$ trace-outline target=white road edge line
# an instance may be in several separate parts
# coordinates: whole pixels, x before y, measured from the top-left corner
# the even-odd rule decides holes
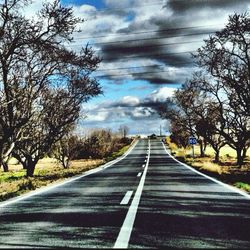
[[[134,149],[138,142],[138,139],[125,153],[125,154],[118,158],[112,161],[100,166],[97,168],[87,171],[83,174],[82,175],[70,178],[68,180],[55,184],[51,184],[50,186],[41,188],[37,190],[32,191],[26,194],[21,195],[18,197],[2,202],[0,202],[0,208],[7,206],[11,204],[25,199],[36,195],[44,193],[51,190],[51,189],[56,188],[60,186],[62,186],[66,184],[82,178],[98,172],[110,167],[123,159]]]
[[[140,171],[137,175],[137,177],[141,177],[142,173]]]
[[[224,187],[231,190],[232,191],[242,195],[243,196],[249,199],[250,199],[250,195],[246,193],[245,192],[238,189],[227,184],[213,178],[196,170],[190,166],[186,165],[186,164],[181,162],[175,158],[168,152],[164,143],[162,142],[164,148],[167,154],[176,161],[187,168],[196,173],[211,180],[216,183],[223,186]]]
[[[127,205],[128,204],[131,197],[133,193],[133,191],[127,191],[124,197],[120,203],[120,205]]]
[[[118,248],[127,248],[130,238],[138,208],[143,188],[145,181],[146,176],[149,163],[150,155],[150,139],[149,142],[149,156],[141,179],[133,199],[126,216],[117,238],[115,244],[113,248],[117,249]]]

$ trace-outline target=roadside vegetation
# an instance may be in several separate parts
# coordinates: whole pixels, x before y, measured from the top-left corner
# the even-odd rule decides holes
[[[28,192],[49,184],[62,181],[67,178],[79,174],[96,167],[104,163],[104,160],[76,160],[72,161],[71,167],[67,169],[63,169],[55,159],[51,158],[44,158],[39,161],[35,171],[33,177],[24,178],[26,174],[25,171],[20,164],[12,165],[11,163],[9,166],[10,169],[9,172],[0,172],[0,202],[8,199]]]
[[[167,99],[166,103],[160,107],[158,111],[162,118],[169,120],[171,134],[168,142],[173,154],[181,160],[203,171],[213,175],[234,185],[249,191],[250,178],[249,171],[250,123],[250,49],[250,17],[248,12],[241,14],[236,13],[229,16],[228,22],[222,30],[216,32],[204,41],[203,45],[192,55],[197,66],[197,70],[192,75],[174,94],[171,98]],[[195,158],[193,161],[189,143],[189,137],[195,138],[197,142],[195,149]]]
[[[187,147],[178,147],[175,143],[171,141],[170,137],[166,137],[166,143],[170,150],[172,155],[178,160],[187,164],[193,167],[201,172],[213,177],[226,183],[232,185],[245,191],[250,192],[250,150],[247,151],[246,157],[244,165],[240,167],[236,164],[236,158],[237,156],[234,150],[227,145],[221,148],[220,157],[219,162],[214,162],[214,156],[215,152],[211,146],[207,146],[203,157],[200,156],[200,149],[199,145],[194,146],[195,157],[193,158],[191,146]]]
[[[76,17],[72,7],[63,7],[59,0],[45,1],[40,10],[31,18],[24,16],[23,11],[30,3],[25,0],[6,0],[0,7],[0,122],[0,200],[4,200],[48,184],[84,172],[120,155],[132,141],[127,138],[128,127],[124,125],[120,126],[119,132],[115,133],[107,129],[95,130],[84,138],[79,137],[76,128],[83,116],[82,109],[90,99],[103,93],[100,84],[93,75],[101,61],[93,49],[88,45],[76,51],[72,50],[70,45],[74,42],[73,34],[79,30],[79,26],[84,20]]]
[[[97,167],[118,157],[123,155],[129,149],[132,140],[126,137],[125,138],[118,133],[113,133],[108,130],[95,130],[90,134],[88,138],[84,139],[74,136],[70,137],[70,142],[63,141],[65,146],[70,144],[71,149],[63,152],[64,158],[67,154],[67,166],[64,165],[61,160],[56,159],[53,155],[58,154],[58,149],[53,149],[57,152],[51,152],[50,157],[46,157],[38,161],[33,177],[26,177],[26,171],[16,158],[11,158],[8,163],[9,170],[7,173],[0,169],[0,202],[5,200],[50,184],[62,181],[69,177],[84,173],[84,172]],[[93,142],[93,138],[95,138],[95,144],[89,144]],[[89,149],[95,148],[94,153]],[[106,140],[107,135],[109,136],[109,140]]]
[[[0,164],[5,172],[9,171],[8,161],[14,156],[22,165],[27,177],[33,177],[38,161],[44,158],[59,141],[65,141],[74,130],[78,121],[82,116],[81,109],[88,100],[102,93],[101,84],[91,75],[98,67],[101,60],[90,46],[81,48],[77,51],[73,51],[70,45],[73,41],[73,33],[78,30],[78,25],[84,21],[74,16],[73,7],[63,7],[58,0],[44,2],[42,8],[31,18],[24,16],[23,11],[30,3],[25,0],[6,0],[0,7],[0,115]]]

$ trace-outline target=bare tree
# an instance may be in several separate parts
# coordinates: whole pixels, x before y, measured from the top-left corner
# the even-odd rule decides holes
[[[165,113],[162,108],[162,114],[164,118],[168,118],[170,120],[170,124],[172,136],[172,140],[178,145],[183,147],[187,146],[188,140],[189,135],[197,136],[200,147],[200,156],[203,157],[208,142],[212,146],[215,152],[215,161],[218,162],[219,160],[219,152],[221,148],[225,145],[225,140],[218,132],[216,128],[220,127],[220,118],[216,104],[212,102],[210,98],[196,88],[194,88],[192,82],[187,81],[182,87],[182,88],[175,92],[171,102],[167,100],[168,106],[165,110]]]
[[[52,148],[52,156],[56,159],[57,159],[60,164],[66,169],[69,168],[71,160],[78,158],[78,157],[80,154],[79,150],[83,149],[83,141],[75,135],[69,134],[61,138],[57,143],[56,142]]]
[[[220,131],[230,146],[236,150],[237,154],[237,164],[241,165],[243,162],[250,143],[250,126],[249,122],[250,118],[250,57],[249,53],[250,39],[250,20],[248,12],[243,14],[235,14],[229,17],[228,23],[224,29],[218,32],[205,41],[205,45],[199,49],[197,55],[194,56],[198,64],[203,70],[203,77],[199,77],[197,82],[200,81],[200,89],[210,94],[218,104],[221,116],[222,124]]]
[[[176,119],[174,119],[170,120],[170,130],[171,134],[170,136],[171,142],[174,142],[178,147],[182,147],[184,148],[188,147],[188,139],[190,135],[187,129],[186,128],[186,122],[185,118],[183,121],[181,117],[176,117]]]
[[[197,129],[197,125],[200,121],[200,117],[196,115],[198,114],[196,113],[201,113],[205,110],[202,109],[201,102],[199,98],[199,94],[198,92],[193,90],[193,89],[186,88],[186,85],[183,85],[182,89],[177,90],[174,96],[174,99],[176,104],[179,108],[182,114],[183,118],[185,118],[186,124],[186,130],[189,131],[190,136],[196,136],[198,140],[200,148],[200,156],[203,157],[205,156],[205,152],[207,144],[207,142],[205,138],[201,135]]]
[[[43,158],[50,150],[52,146],[69,133],[79,117],[82,101],[89,96],[92,92],[83,92],[80,98],[78,91],[76,99],[75,92],[71,92],[64,88],[65,89],[44,90],[36,107],[36,112],[23,129],[20,140],[17,142],[16,147],[19,153],[25,160],[27,172],[27,176],[33,176],[35,166],[39,159]],[[96,91],[95,87],[93,90]]]
[[[84,142],[84,149],[82,155],[81,153],[82,158],[89,158],[89,157],[98,159],[105,158],[110,156],[115,152],[119,150],[123,147],[130,144],[131,140],[127,138],[125,140],[119,136],[115,133],[112,133],[112,131],[108,129],[95,129]]]
[[[230,106],[239,113],[250,117],[250,56],[249,52],[250,40],[250,18],[248,13],[240,14],[236,14],[229,16],[229,21],[225,28],[218,32],[207,40],[205,40],[205,45],[199,49],[197,55],[194,56],[199,66],[202,67],[219,82],[227,93],[227,96],[230,101]]]
[[[119,127],[119,131],[122,137],[125,138],[127,137],[129,130],[128,126],[124,125],[122,125]]]
[[[200,70],[194,74],[190,81],[185,84],[182,89],[176,92],[174,98],[174,111],[178,111],[182,119],[180,120],[186,120],[186,127],[189,132],[198,136],[211,144],[215,151],[215,161],[219,161],[219,151],[221,147],[227,144],[237,151],[237,164],[241,165],[243,162],[250,144],[250,59],[249,55],[250,39],[250,22],[249,13],[243,14],[235,14],[229,17],[229,22],[223,30],[218,32],[205,41],[205,45],[197,50],[197,54],[194,55]],[[178,122],[172,111],[168,107],[165,117],[172,119]]]
[[[193,88],[203,92],[207,96],[208,96],[210,101],[214,106],[214,111],[216,114],[217,125],[213,127],[215,131],[214,133],[223,137],[223,141],[231,147],[236,150],[237,156],[237,164],[241,166],[243,162],[246,155],[246,152],[250,145],[250,136],[249,117],[243,113],[238,111],[237,107],[231,104],[232,90],[219,81],[213,81],[209,75],[204,75],[203,71],[201,75],[200,73],[194,75],[193,79],[191,80]]]
[[[221,129],[221,121],[219,109],[217,103],[213,101],[210,96],[196,88],[194,88],[192,81],[187,81],[183,87],[179,92],[180,93],[179,98],[184,98],[182,101],[182,106],[186,106],[186,110],[189,110],[188,114],[192,117],[195,128],[196,134],[204,140],[204,144],[209,143],[215,151],[215,162],[219,162],[219,157],[220,149],[226,144],[225,139],[221,134],[220,127]]]
[[[88,47],[84,48],[78,54],[68,49],[63,45],[72,41],[71,36],[75,29],[77,23],[82,21],[74,17],[72,9],[62,7],[58,0],[51,3],[45,3],[36,20],[29,20],[22,16],[19,10],[21,6],[28,3],[24,0],[6,0],[4,5],[0,8],[0,28],[1,32],[0,47],[0,75],[1,79],[0,108],[1,113],[0,122],[3,133],[3,139],[0,146],[0,162],[3,164],[6,158],[11,154],[18,143],[18,149],[15,153],[20,152],[21,148],[23,156],[28,157],[20,146],[26,143],[39,142],[38,145],[45,141],[45,145],[50,145],[60,138],[65,127],[70,126],[76,121],[79,115],[80,105],[101,92],[99,84],[94,79],[90,78],[90,74],[96,69],[100,59],[94,55],[93,50]],[[76,107],[76,112],[70,114],[61,110],[67,107]],[[31,149],[30,145],[24,148],[29,148],[30,154],[34,156],[39,150]],[[57,98],[62,106],[63,105],[61,109],[55,109],[57,102]],[[40,98],[46,94],[50,95],[49,96],[46,103],[46,98]],[[28,175],[33,175],[32,164]],[[45,136],[45,131],[55,140]],[[58,118],[61,124],[57,123],[54,117]],[[36,121],[45,122],[39,126]],[[40,112],[48,112],[47,117]],[[67,113],[70,118],[65,118]],[[54,132],[57,128],[60,132]],[[38,146],[40,149],[46,146]],[[52,109],[55,113],[51,113]]]
[[[101,130],[94,130],[91,134],[89,138],[85,143],[86,143],[87,150],[89,155],[94,158],[100,158],[107,157],[109,154],[113,152],[114,148],[113,147],[113,135],[111,131],[112,130],[99,129]]]

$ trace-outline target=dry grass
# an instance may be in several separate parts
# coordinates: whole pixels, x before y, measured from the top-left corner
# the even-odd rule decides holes
[[[246,191],[250,192],[250,150],[247,151],[247,156],[244,165],[240,167],[236,165],[236,154],[234,150],[228,146],[224,146],[221,150],[220,155],[220,163],[213,163],[214,157],[214,152],[212,147],[208,146],[205,153],[207,155],[204,157],[199,157],[199,146],[195,146],[195,159],[192,158],[192,149],[191,147],[187,149],[182,148],[178,148],[175,144],[170,142],[170,144],[168,139],[167,142],[170,148],[173,155],[180,160],[192,166],[202,172],[212,176],[223,181],[233,185]]]
[[[229,146],[227,145],[223,146],[220,151],[220,156],[222,159],[227,158],[236,158],[236,151]],[[214,151],[212,147],[210,146],[209,145],[206,149],[206,155],[213,157],[214,155]],[[196,145],[194,147],[195,154],[196,156],[199,155],[200,151],[199,147],[200,146]],[[187,154],[192,154],[192,151],[191,146],[188,150],[187,148]],[[250,159],[250,149],[248,149],[247,154],[247,155]]]
[[[30,178],[24,178],[25,172],[20,164],[14,164],[13,160],[9,166],[10,170],[7,174],[1,171],[0,172],[0,200],[4,200],[27,192],[56,182],[60,182],[67,178],[75,175],[80,174],[90,169],[95,168],[104,163],[104,160],[78,160],[72,161],[69,169],[64,169],[59,165],[55,159],[46,158],[39,161],[35,170],[34,177]]]
[[[220,166],[219,165],[212,162],[211,163],[211,158],[205,157],[207,158],[200,159],[196,159],[194,162],[190,161],[188,162],[192,164],[192,166],[193,166],[202,170],[204,170],[212,172],[221,174],[228,171],[227,170],[227,169]]]
[[[109,158],[105,159],[92,159],[76,160],[72,161],[68,169],[64,169],[55,159],[51,158],[45,158],[40,160],[37,165],[34,173],[34,177],[25,178],[26,172],[18,162],[14,158],[9,161],[9,172],[5,173],[0,168],[0,201],[6,200],[19,195],[41,187],[49,185],[49,184],[62,181],[69,177],[81,174],[86,171],[97,167],[103,164],[124,154],[131,145],[127,145],[122,148],[118,151],[113,153]]]
[[[201,158],[202,157],[197,157],[193,160],[192,158],[185,158],[185,162],[189,164],[198,169],[210,172],[220,174],[218,175],[223,175],[238,174],[242,173],[246,174],[250,174],[250,163],[248,162],[246,162],[243,166],[239,167],[240,166],[235,165],[235,161],[230,161],[219,163],[215,163],[213,162],[213,158],[209,157],[205,157]]]

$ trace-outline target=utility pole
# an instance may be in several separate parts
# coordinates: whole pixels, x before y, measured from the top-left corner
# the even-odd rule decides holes
[[[162,136],[162,128],[160,124],[160,136]]]

